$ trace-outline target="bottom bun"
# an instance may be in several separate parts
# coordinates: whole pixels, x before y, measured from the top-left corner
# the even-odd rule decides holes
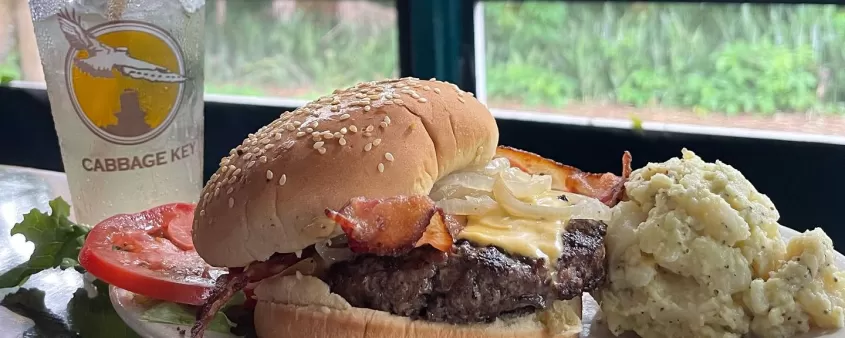
[[[306,306],[286,304],[269,301],[259,301],[255,310],[255,326],[257,335],[262,338],[289,337],[338,338],[354,337],[359,338],[523,338],[569,338],[578,337],[581,331],[581,297],[565,302],[557,302],[555,306],[557,315],[547,310],[538,313],[498,320],[492,323],[461,325],[415,320],[375,310],[351,307],[342,310],[323,306],[310,305]],[[576,315],[578,318],[563,318]],[[554,330],[546,326],[555,326]],[[563,315],[565,311],[569,316]]]

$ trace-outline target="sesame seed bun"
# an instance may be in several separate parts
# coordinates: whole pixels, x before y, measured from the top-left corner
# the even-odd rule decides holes
[[[456,170],[487,163],[494,156],[499,135],[495,120],[490,112],[470,94],[447,82],[404,79],[362,83],[348,89],[338,90],[281,117],[251,135],[220,162],[220,167],[207,183],[198,204],[193,227],[194,244],[199,255],[213,266],[242,267],[254,261],[263,261],[275,253],[289,253],[301,250],[336,233],[335,225],[324,218],[325,208],[339,209],[353,197],[384,198],[399,195],[427,195],[435,181]]]
[[[261,282],[256,290],[257,303],[254,315],[256,332],[259,337],[370,338],[385,338],[389,337],[414,338],[569,338],[578,337],[581,331],[582,300],[579,296],[571,300],[557,302],[547,310],[510,318],[501,318],[491,323],[461,325],[415,320],[381,311],[352,307],[336,294],[330,293],[328,286],[315,277],[301,276],[278,276]]]

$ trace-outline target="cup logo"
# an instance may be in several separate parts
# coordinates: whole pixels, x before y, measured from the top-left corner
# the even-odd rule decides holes
[[[176,115],[182,95],[186,78],[184,60],[180,46],[167,32],[160,28],[143,22],[122,20],[103,23],[87,29],[82,25],[81,18],[73,12],[62,11],[58,15],[59,26],[70,46],[65,65],[67,85],[70,97],[79,116],[89,129],[103,139],[118,144],[132,145],[145,142],[157,136],[167,128]]]

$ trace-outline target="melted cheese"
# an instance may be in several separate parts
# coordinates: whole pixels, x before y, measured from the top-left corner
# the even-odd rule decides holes
[[[547,263],[554,263],[562,253],[562,246],[561,237],[568,220],[568,215],[556,220],[540,220],[515,217],[500,208],[487,214],[478,216],[467,216],[467,225],[457,238],[467,240],[476,245],[483,246],[493,245],[510,253],[528,257],[545,259]],[[522,201],[537,205],[560,207],[567,207],[569,203],[558,198],[564,192],[556,191],[550,191]]]

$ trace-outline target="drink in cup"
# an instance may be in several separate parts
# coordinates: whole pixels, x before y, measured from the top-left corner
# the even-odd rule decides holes
[[[204,0],[75,0],[71,1],[29,0],[49,97],[77,221],[92,224],[117,213],[133,212],[168,202],[195,202],[200,193],[202,182],[203,124],[203,44]]]

